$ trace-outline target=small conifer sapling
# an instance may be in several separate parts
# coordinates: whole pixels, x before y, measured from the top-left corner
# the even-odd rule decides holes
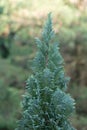
[[[18,126],[16,130],[75,130],[75,128],[73,128],[69,121],[69,118],[72,114],[75,108],[75,104],[74,100],[70,95],[66,93],[67,87],[68,78],[66,76],[65,78],[64,65],[64,61],[59,51],[59,47],[58,43],[56,43],[52,44],[53,39],[55,35],[55,34],[52,27],[52,23],[51,14],[48,14],[48,18],[42,32],[41,39],[37,38],[36,37],[37,48],[38,46],[38,51],[34,60],[33,59],[33,63],[32,67],[33,73],[27,81],[26,86],[26,90],[25,94],[23,98],[22,105],[23,108],[22,117],[18,122]]]

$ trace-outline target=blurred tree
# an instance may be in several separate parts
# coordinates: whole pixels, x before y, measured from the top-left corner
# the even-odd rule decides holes
[[[10,52],[11,43],[13,39],[13,36],[12,38],[13,35],[11,34],[13,33],[8,31],[10,30],[11,31],[11,26],[10,19],[11,21],[11,16],[13,9],[11,7],[10,1],[3,1],[1,0],[0,3],[0,18],[1,16],[0,24],[1,22],[0,31],[0,54],[3,58],[7,58],[9,56]],[[9,28],[9,30],[7,29]]]
[[[20,108],[19,103],[20,100],[19,93],[16,89],[10,88],[7,86],[5,88],[5,84],[3,79],[1,77],[0,79],[0,130],[8,130],[13,129],[15,128],[16,120],[15,120],[17,116],[17,114]]]
[[[64,49],[64,54],[68,55],[68,52],[70,56],[69,63],[71,63],[71,68],[73,65],[74,70],[73,70],[70,68],[69,72],[70,70],[72,74],[71,78],[72,76],[72,84],[75,79],[77,84],[82,86],[83,85],[87,85],[87,81],[83,79],[86,79],[87,77],[85,73],[85,72],[87,65],[87,57],[86,59],[87,51],[87,12],[84,8],[84,10],[79,10],[80,14],[76,16],[76,18],[71,22],[67,25],[66,23],[63,24],[60,29],[58,34],[58,38],[60,42],[64,48],[63,51]],[[69,56],[67,56],[66,58],[68,61],[67,57],[68,59]],[[68,48],[66,47],[67,45],[68,47]],[[83,70],[83,74],[82,72]]]

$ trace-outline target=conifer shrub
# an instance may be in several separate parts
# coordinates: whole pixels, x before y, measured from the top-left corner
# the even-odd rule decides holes
[[[69,118],[72,114],[74,112],[75,106],[74,107],[75,103],[74,100],[70,95],[66,93],[67,87],[67,85],[69,78],[65,77],[64,65],[64,61],[59,51],[59,44],[55,42],[56,43],[52,44],[53,39],[55,35],[54,31],[53,30],[52,23],[51,14],[49,14],[45,25],[42,32],[41,39],[41,40],[38,38],[36,38],[37,48],[38,46],[38,51],[34,60],[33,59],[33,63],[32,67],[33,73],[27,81],[26,86],[26,91],[23,97],[22,105],[23,109],[22,116],[20,120],[18,122],[18,128],[17,126],[16,130],[75,130],[70,123]]]

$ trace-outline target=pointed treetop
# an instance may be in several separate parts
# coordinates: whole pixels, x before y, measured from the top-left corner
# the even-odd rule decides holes
[[[51,12],[50,14],[49,12],[48,17],[43,29],[42,36],[43,41],[48,45],[48,42],[53,38],[54,34],[54,32],[52,26],[52,21]]]

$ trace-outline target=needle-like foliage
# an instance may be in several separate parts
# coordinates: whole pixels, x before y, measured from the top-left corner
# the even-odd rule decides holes
[[[55,35],[55,34],[52,27],[52,23],[51,14],[49,14],[41,36],[41,40],[38,38],[36,38],[37,48],[38,46],[38,51],[34,60],[33,63],[32,67],[33,73],[27,81],[26,88],[26,90],[22,103],[23,108],[22,117],[18,122],[18,126],[17,130],[75,130],[72,126],[69,121],[69,118],[72,114],[74,110],[74,101],[69,94],[66,93],[67,87],[68,78],[66,76],[65,78],[64,66],[64,62],[62,57],[59,51],[59,47],[58,43],[51,44],[53,40],[52,40]]]

